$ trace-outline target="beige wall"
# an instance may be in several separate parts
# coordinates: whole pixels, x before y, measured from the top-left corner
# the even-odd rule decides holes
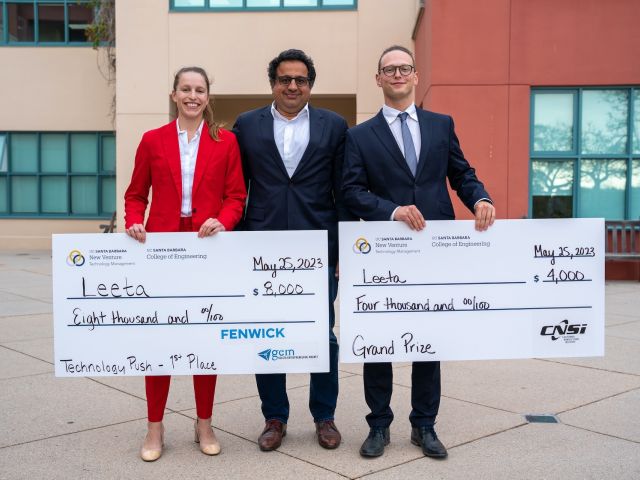
[[[113,130],[110,114],[111,101],[113,89],[98,70],[99,53],[89,47],[1,47],[0,52],[0,63],[3,67],[0,77],[0,90],[2,94],[2,101],[0,109],[0,131],[42,131],[93,130],[108,131]]]
[[[357,39],[359,11],[308,11],[304,12],[243,12],[221,13],[173,13],[169,15],[169,82],[173,79],[172,73],[183,66],[192,64],[201,65],[214,77],[214,93],[219,95],[238,94],[250,95],[271,93],[267,77],[267,63],[281,51],[290,48],[302,49],[313,58],[318,73],[313,92],[319,94],[353,94],[356,90],[356,77]]]
[[[213,77],[212,93],[220,104],[220,118],[230,126],[240,107],[254,108],[271,100],[266,71],[268,62],[279,52],[287,48],[302,48],[314,59],[318,74],[312,97],[313,104],[338,111],[352,124],[365,120],[376,113],[382,102],[382,96],[374,81],[377,60],[382,48],[394,43],[412,46],[411,36],[417,13],[417,0],[359,0],[357,11],[198,12],[186,13],[169,12],[167,0],[116,0],[117,78],[115,93],[117,104],[116,117],[117,193],[118,227],[123,227],[123,196],[131,175],[136,148],[143,132],[166,123],[171,115],[170,90],[174,72],[184,65],[202,65]],[[4,96],[0,117],[0,130],[113,130],[109,113],[113,91],[97,68],[99,57],[91,48],[54,47],[26,48],[0,48],[0,63],[12,66],[0,76],[0,91],[17,93]],[[98,224],[105,221],[31,220],[0,220],[0,248],[12,245],[34,245],[36,249],[49,247],[49,233],[67,231],[98,231]],[[28,92],[27,107],[22,92]]]
[[[0,77],[0,90],[3,94],[0,110],[0,131],[112,131],[111,104],[114,90],[98,68],[103,58],[91,47],[4,47],[0,49],[0,63],[3,67]],[[92,220],[40,219],[0,219],[0,249],[43,249],[50,248],[51,233],[78,232],[99,232],[99,224],[106,222],[102,219]]]

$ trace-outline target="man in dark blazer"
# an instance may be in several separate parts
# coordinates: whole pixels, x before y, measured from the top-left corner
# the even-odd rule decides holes
[[[271,105],[241,114],[238,118],[233,130],[239,142],[245,178],[250,192],[243,226],[244,230],[327,230],[329,250],[329,329],[328,333],[330,373],[311,373],[309,407],[314,420],[319,444],[328,449],[339,447],[341,436],[333,421],[338,393],[338,343],[333,331],[335,317],[333,304],[337,294],[337,275],[336,270],[338,257],[337,220],[354,219],[341,206],[341,185],[344,142],[347,124],[343,118],[332,111],[311,107],[308,103],[316,75],[313,61],[303,51],[292,49],[282,52],[269,63],[268,74],[274,100]],[[256,379],[266,423],[257,443],[262,451],[278,449],[285,434],[289,411],[285,374],[257,374]],[[318,343],[328,338],[317,338]]]
[[[454,220],[454,212],[447,188],[446,179],[462,201],[475,215],[476,230],[486,230],[494,221],[495,211],[489,196],[461,151],[451,117],[416,108],[414,101],[414,89],[418,82],[413,53],[402,46],[392,46],[385,50],[379,59],[376,80],[383,93],[385,103],[381,111],[373,118],[349,130],[347,135],[343,181],[343,199],[348,211],[367,221],[397,220],[405,222],[412,230],[423,230],[426,220]],[[413,362],[412,369],[411,411],[410,418],[412,443],[421,447],[425,455],[438,458],[445,458],[448,452],[436,435],[434,428],[440,400],[440,362]],[[374,457],[382,455],[390,440],[389,427],[393,419],[390,403],[392,391],[392,367],[390,363],[365,363],[363,369],[365,399],[371,411],[366,417],[370,431],[360,450],[361,456]]]

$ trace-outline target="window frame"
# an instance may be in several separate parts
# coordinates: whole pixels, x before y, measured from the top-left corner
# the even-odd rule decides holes
[[[56,47],[63,46],[86,47],[93,47],[93,43],[89,40],[81,42],[69,40],[69,6],[88,4],[89,0],[0,0],[0,10],[2,10],[2,36],[0,36],[0,47],[42,47],[52,46]],[[13,41],[9,39],[7,3],[15,3],[19,4],[32,5],[34,9],[34,41]],[[64,32],[65,41],[39,41],[39,6],[44,5],[60,4],[64,4]]]
[[[280,6],[275,6],[253,7],[247,6],[247,0],[242,0],[242,6],[238,7],[215,7],[210,6],[210,0],[204,0],[204,6],[200,7],[183,7],[175,5],[175,0],[169,0],[169,11],[174,13],[187,12],[241,12],[263,12],[302,11],[330,11],[337,10],[350,11],[357,10],[358,0],[353,0],[353,5],[324,5],[324,0],[318,0],[317,6],[284,6],[285,0],[279,0]]]
[[[115,132],[107,131],[0,131],[0,134],[5,135],[5,141],[4,146],[7,153],[7,172],[0,172],[0,178],[6,178],[6,185],[5,200],[7,208],[7,212],[0,212],[0,219],[35,218],[58,219],[102,219],[111,217],[114,211],[104,211],[102,201],[103,195],[102,180],[110,178],[116,179],[115,163],[113,171],[103,170],[103,144],[105,138],[115,137]],[[98,167],[94,173],[84,172],[71,172],[71,135],[76,133],[87,134],[92,134],[96,136],[96,143]],[[13,134],[35,134],[37,151],[37,172],[12,172],[12,165],[11,145]],[[99,212],[92,214],[75,214],[71,211],[72,207],[72,181],[73,177],[88,177],[95,178],[97,182],[96,197]],[[66,172],[42,172],[42,135],[48,134],[63,134],[66,138]],[[36,178],[38,195],[37,212],[12,212],[12,181],[14,177]],[[66,195],[66,212],[43,212],[42,179],[48,177],[63,177],[67,178]]]
[[[625,189],[624,219],[629,219],[632,207],[632,184],[633,164],[634,160],[640,160],[640,153],[633,153],[633,141],[635,117],[638,113],[633,109],[634,95],[640,95],[640,85],[599,85],[597,86],[575,87],[532,87],[530,94],[529,163],[529,184],[528,217],[533,219],[533,162],[537,160],[556,161],[560,162],[573,161],[572,208],[574,218],[583,218],[579,212],[580,176],[583,160],[626,160],[626,170],[627,178]],[[602,91],[604,90],[616,90],[628,92],[627,107],[627,136],[626,153],[603,154],[582,153],[582,129],[583,95],[584,91]],[[535,105],[535,97],[536,93],[574,93],[573,116],[573,143],[571,151],[534,151]]]

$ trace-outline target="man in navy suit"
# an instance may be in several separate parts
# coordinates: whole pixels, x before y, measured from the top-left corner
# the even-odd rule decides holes
[[[268,74],[274,100],[271,105],[240,114],[233,129],[238,139],[249,194],[243,228],[247,230],[327,230],[329,242],[329,341],[330,373],[311,373],[309,407],[315,423],[318,442],[322,447],[330,449],[339,447],[341,436],[333,421],[338,393],[338,343],[333,331],[335,321],[334,304],[337,293],[337,265],[338,255],[337,220],[354,219],[341,206],[341,184],[345,134],[348,127],[344,119],[332,111],[312,107],[308,104],[316,73],[313,61],[303,51],[292,49],[282,52],[269,63]],[[256,374],[256,380],[266,423],[258,441],[261,451],[277,450],[286,434],[289,411],[285,374]]]
[[[379,59],[376,80],[384,95],[384,106],[375,117],[349,130],[347,134],[343,183],[343,202],[352,213],[367,221],[403,220],[411,229],[418,231],[425,227],[425,220],[454,220],[454,212],[446,183],[447,179],[461,200],[475,215],[475,228],[481,231],[492,225],[495,218],[495,210],[488,194],[463,155],[455,133],[452,118],[417,108],[414,103],[414,89],[418,82],[413,53],[402,46],[392,46],[385,50]],[[412,369],[411,411],[410,418],[412,443],[421,447],[424,454],[431,457],[445,458],[448,452],[435,433],[434,426],[440,403],[440,362],[413,362]],[[363,457],[376,457],[382,455],[390,440],[389,427],[393,419],[390,403],[392,391],[392,367],[390,363],[365,363],[363,369],[365,399],[371,411],[366,417],[370,431],[360,450]]]

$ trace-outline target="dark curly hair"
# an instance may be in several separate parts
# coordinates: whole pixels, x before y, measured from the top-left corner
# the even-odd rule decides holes
[[[313,60],[301,50],[295,49],[289,49],[282,52],[269,63],[268,68],[268,75],[271,86],[274,87],[276,80],[276,72],[279,64],[285,61],[299,61],[305,64],[308,70],[309,86],[313,87],[316,77],[316,73]]]

